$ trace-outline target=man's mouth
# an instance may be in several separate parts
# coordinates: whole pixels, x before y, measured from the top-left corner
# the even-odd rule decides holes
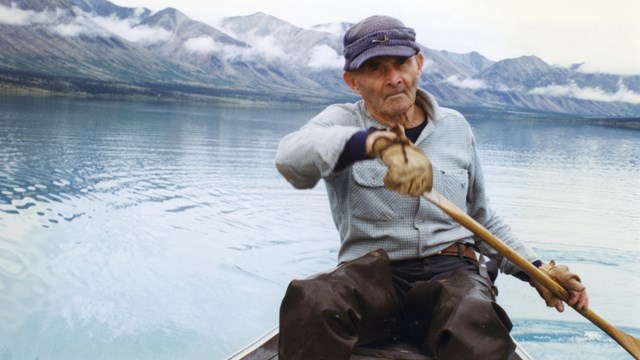
[[[388,99],[394,98],[396,97],[405,95],[404,92],[400,92],[396,93],[389,94],[385,97]]]

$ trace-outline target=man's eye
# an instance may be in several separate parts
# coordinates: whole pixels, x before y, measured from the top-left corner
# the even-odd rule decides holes
[[[368,64],[368,70],[371,71],[376,71],[380,69],[380,64],[376,62],[373,62]]]

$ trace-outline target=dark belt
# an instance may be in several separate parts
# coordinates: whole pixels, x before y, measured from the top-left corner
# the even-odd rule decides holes
[[[455,243],[435,254],[436,255],[450,256],[454,256],[463,257],[474,261],[478,261],[476,254],[474,250],[471,246],[464,244],[459,243]]]

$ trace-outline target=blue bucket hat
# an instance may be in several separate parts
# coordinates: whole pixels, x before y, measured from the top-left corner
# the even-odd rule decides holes
[[[414,55],[421,50],[415,41],[415,33],[414,29],[406,27],[402,22],[394,18],[387,16],[371,16],[352,26],[345,34],[343,39],[345,63],[344,70],[349,71],[356,70],[369,59],[381,56],[390,56],[409,57]]]

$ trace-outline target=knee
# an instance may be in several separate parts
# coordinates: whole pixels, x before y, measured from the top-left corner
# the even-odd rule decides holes
[[[295,280],[291,282],[285,294],[280,311],[282,317],[288,314],[294,315],[299,320],[303,317],[309,319],[314,319],[337,317],[339,318],[343,313],[348,312],[349,305],[354,302],[349,300],[353,295],[343,286],[338,283],[333,283],[320,279],[307,279],[303,280]]]
[[[486,284],[478,281],[472,276],[454,276],[444,280],[436,280],[422,283],[415,286],[409,292],[406,297],[405,304],[407,327],[411,336],[418,342],[426,340],[427,347],[435,351],[439,344],[446,343],[449,337],[455,338],[462,334],[468,334],[469,329],[480,328],[491,328],[507,336],[511,326],[510,320],[506,314],[493,299],[491,291]]]

